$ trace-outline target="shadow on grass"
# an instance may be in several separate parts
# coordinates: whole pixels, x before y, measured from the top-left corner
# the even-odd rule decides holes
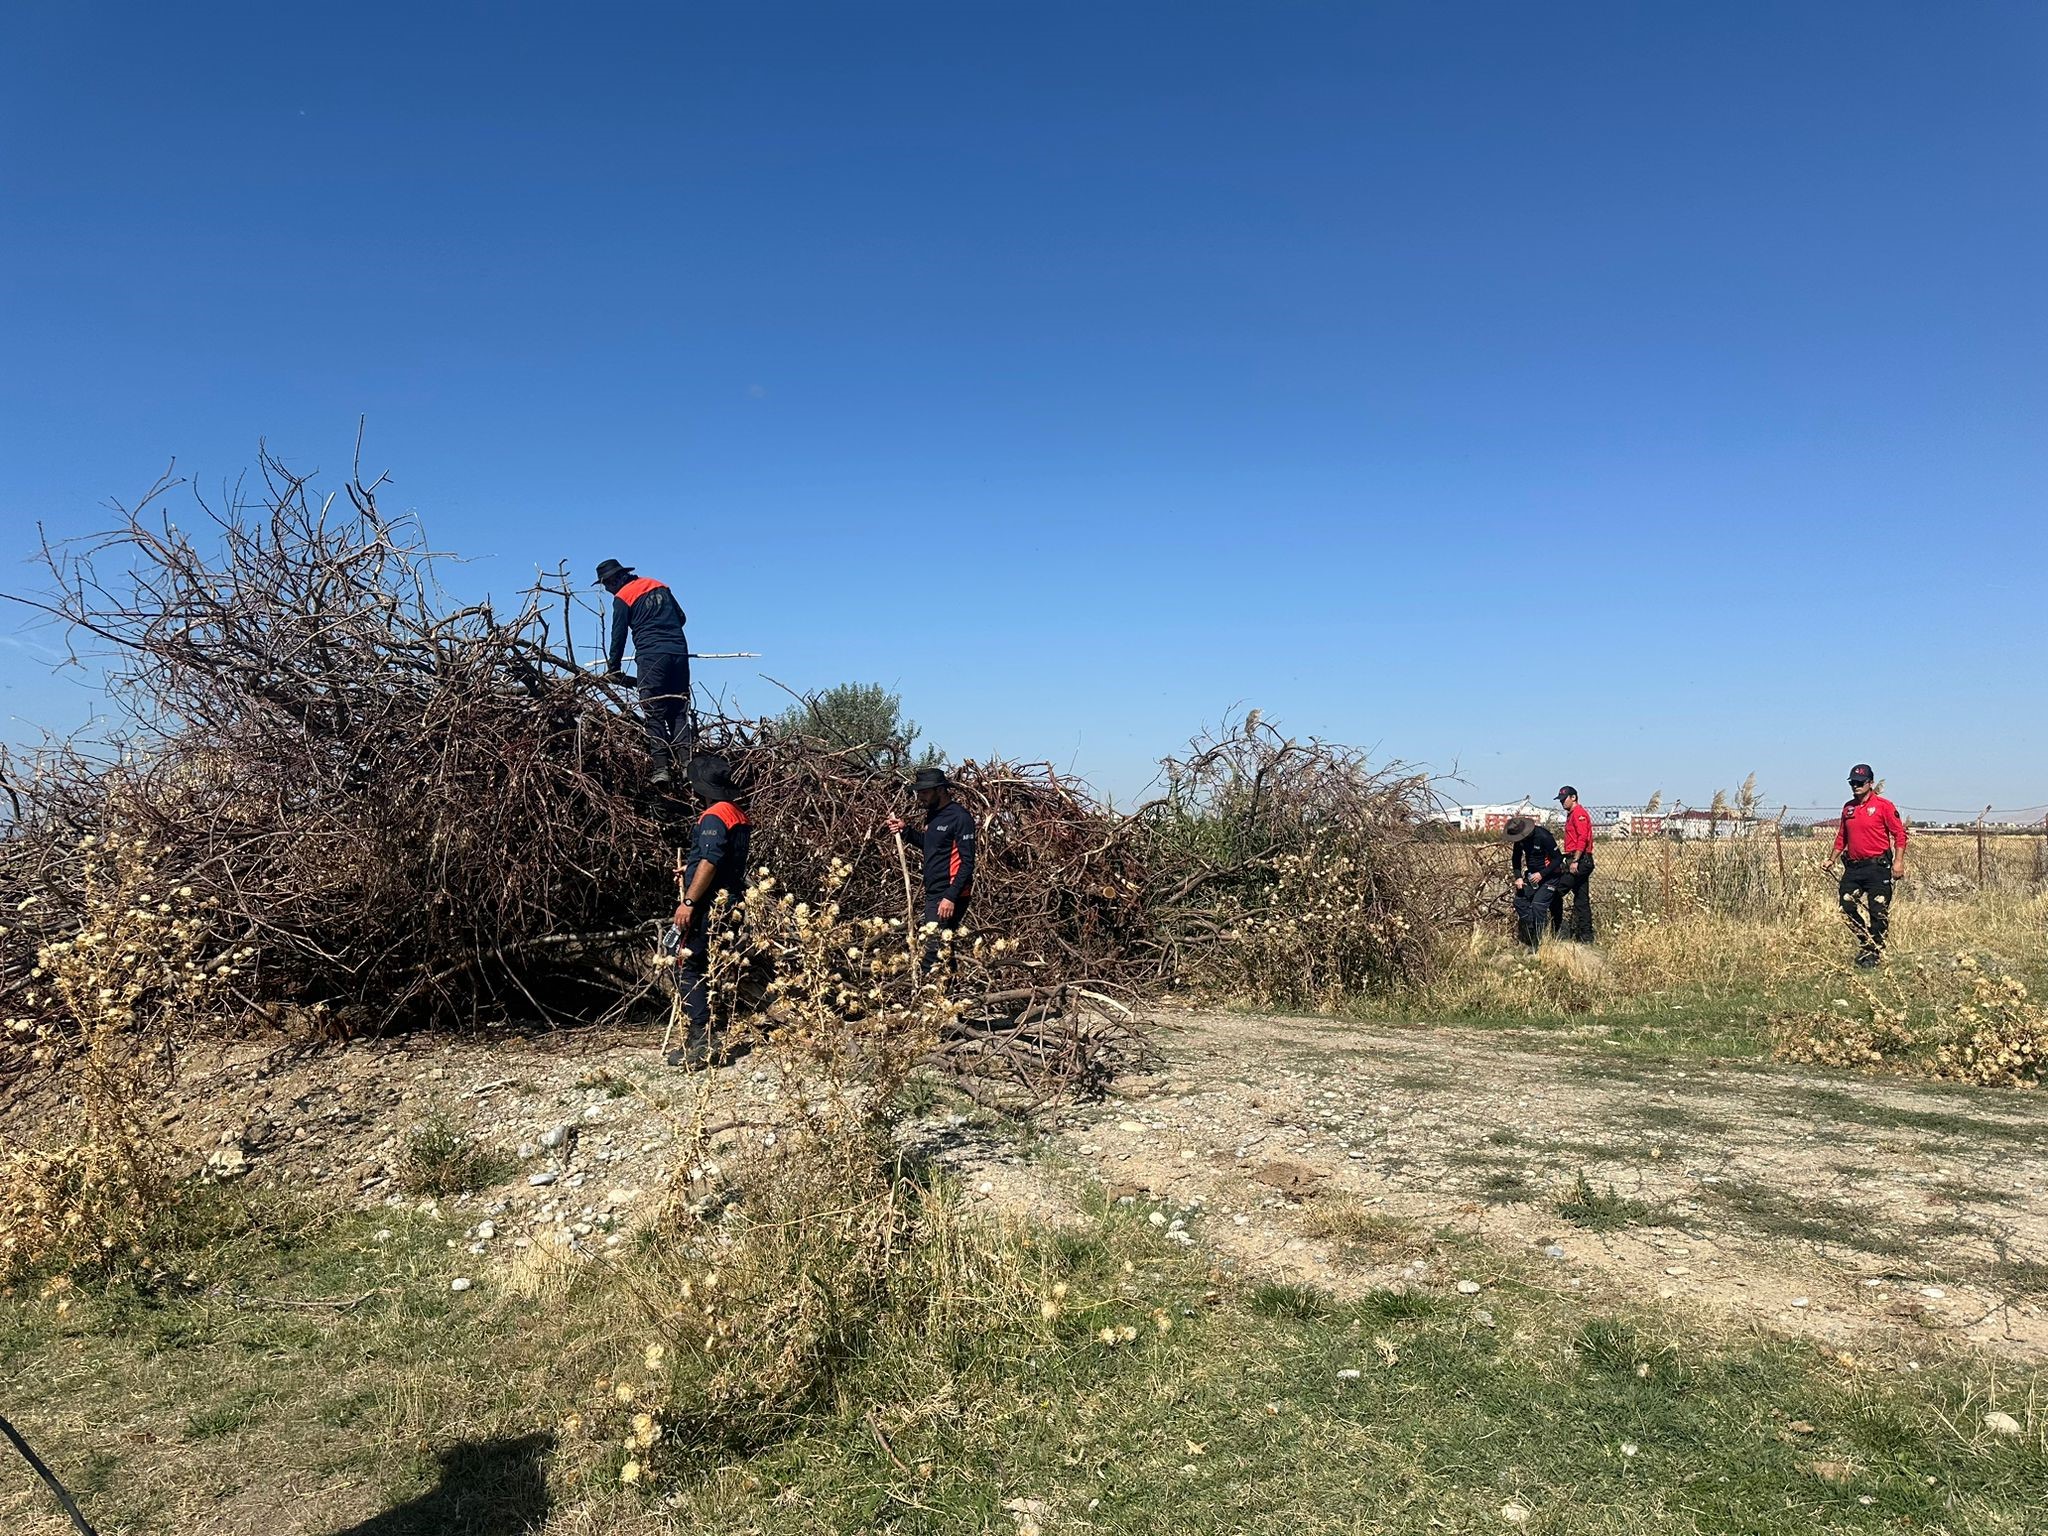
[[[397,1507],[335,1532],[331,1536],[527,1536],[541,1527],[549,1512],[544,1460],[554,1443],[551,1434],[535,1434],[513,1439],[460,1442],[438,1451],[439,1479],[435,1487]]]

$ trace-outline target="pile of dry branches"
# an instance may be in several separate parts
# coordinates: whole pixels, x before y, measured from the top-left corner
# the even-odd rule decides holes
[[[453,602],[436,581],[437,557],[413,518],[385,514],[360,476],[326,499],[266,454],[258,482],[174,522],[167,481],[95,539],[45,548],[49,589],[34,599],[104,671],[127,725],[121,746],[96,756],[68,746],[0,763],[14,818],[0,842],[0,1007],[9,1019],[37,1018],[39,952],[78,931],[94,842],[120,838],[202,915],[223,1018],[345,1034],[506,1018],[583,1019],[626,1010],[660,983],[646,960],[675,895],[675,851],[689,836],[691,809],[646,789],[646,751],[630,700],[578,657],[572,636],[583,595],[564,569],[546,575],[508,607]],[[1140,1048],[1115,999],[1172,985],[1199,985],[1265,997],[1307,995],[1418,972],[1465,895],[1430,882],[1405,853],[1431,794],[1420,776],[1373,770],[1358,753],[1285,738],[1253,717],[1168,764],[1162,795],[1124,816],[1048,765],[963,762],[952,773],[981,827],[974,928],[1011,941],[947,1049],[966,1067],[1009,1076],[1029,1095],[1099,1083]],[[791,890],[820,890],[836,857],[848,912],[902,912],[904,869],[884,820],[905,807],[901,783],[863,750],[830,750],[759,721],[707,719],[703,741],[731,756],[750,795],[755,859]],[[1302,860],[1348,913],[1340,944],[1245,946],[1302,902]]]

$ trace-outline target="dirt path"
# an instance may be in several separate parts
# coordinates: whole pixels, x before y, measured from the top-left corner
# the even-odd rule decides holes
[[[1353,1025],[1314,1020],[1200,1015],[1180,1019],[1159,1078],[1125,1085],[1126,1100],[1074,1118],[1056,1142],[1114,1193],[1165,1200],[1168,1226],[1181,1219],[1219,1251],[1278,1275],[1337,1288],[1484,1280],[1488,1250],[1571,1289],[1649,1299],[1849,1346],[1881,1333],[1963,1338],[2031,1359],[2048,1355],[2048,1111],[2038,1096],[1752,1067],[1644,1063],[1542,1037]],[[1593,1209],[1560,1214],[1582,1172],[1595,1197]],[[1434,1233],[1477,1239],[1480,1250],[1428,1242]]]
[[[1641,1062],[1556,1037],[1196,1013],[1173,1016],[1161,1074],[1124,1083],[1114,1099],[1062,1116],[1029,1152],[962,1115],[935,1115],[917,1131],[928,1152],[961,1172],[972,1197],[1057,1215],[1093,1180],[1149,1213],[1171,1235],[1257,1273],[1350,1291],[1370,1286],[1484,1284],[1506,1272],[1591,1295],[1661,1301],[1727,1324],[1756,1325],[1861,1349],[1881,1335],[1910,1357],[1915,1338],[1969,1340],[2021,1358],[2048,1358],[2048,1106],[2033,1094],[1938,1087],[1771,1068]],[[437,1115],[517,1155],[516,1172],[483,1194],[442,1203],[475,1253],[505,1259],[540,1242],[584,1252],[614,1242],[660,1200],[692,1078],[662,1066],[645,1037],[565,1035],[352,1047],[305,1054],[248,1050],[190,1065],[179,1133],[224,1176],[288,1183],[367,1205],[405,1203],[394,1174],[410,1129]],[[766,1092],[767,1059],[727,1068],[739,1093]],[[1581,1172],[1594,1199],[1589,1209],[1560,1212]]]

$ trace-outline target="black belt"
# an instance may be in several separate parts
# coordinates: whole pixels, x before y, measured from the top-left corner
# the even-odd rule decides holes
[[[1891,854],[1861,858],[1851,857],[1845,859],[1845,864],[1850,865],[1889,864],[1891,860]]]

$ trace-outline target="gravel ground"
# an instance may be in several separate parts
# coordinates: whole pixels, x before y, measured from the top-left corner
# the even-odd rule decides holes
[[[1593,1295],[1661,1301],[1715,1322],[1805,1335],[1838,1347],[1914,1349],[1964,1339],[2022,1359],[2048,1357],[2048,1109],[2036,1096],[1769,1068],[1639,1062],[1564,1036],[1361,1025],[1314,1019],[1183,1013],[1163,1036],[1165,1070],[1046,1124],[1028,1145],[982,1116],[937,1112],[912,1129],[920,1150],[960,1174],[972,1199],[1057,1220],[1079,1215],[1092,1192],[1139,1206],[1173,1239],[1212,1252],[1220,1265],[1345,1292],[1376,1286],[1484,1286],[1505,1275]],[[439,1205],[483,1263],[541,1244],[584,1254],[617,1242],[667,1198],[673,1159],[699,1080],[660,1064],[651,1037],[631,1033],[506,1034],[303,1050],[242,1048],[187,1064],[174,1131],[216,1177],[288,1184],[364,1205],[416,1203],[398,1191],[397,1168],[412,1129],[436,1117],[514,1155],[500,1184]],[[737,1103],[769,1096],[772,1051],[722,1070]],[[1610,1222],[1559,1211],[1581,1174]]]

